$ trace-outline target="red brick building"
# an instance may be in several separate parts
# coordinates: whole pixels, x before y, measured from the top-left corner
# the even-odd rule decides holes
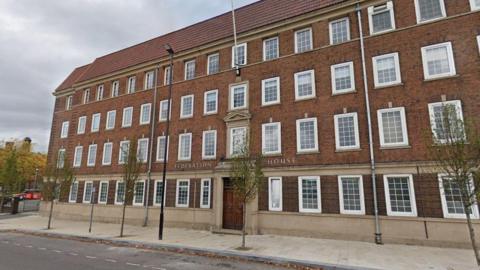
[[[459,117],[472,118],[480,115],[480,0],[446,0],[359,1],[339,0],[263,0],[236,10],[238,45],[234,46],[231,13],[227,13],[131,47],[97,58],[91,63],[75,69],[54,93],[56,100],[49,149],[49,163],[62,163],[65,154],[76,170],[76,181],[72,186],[69,198],[61,198],[57,215],[72,218],[85,218],[93,186],[98,191],[92,199],[99,204],[98,218],[108,221],[119,221],[122,199],[122,148],[136,142],[146,163],[127,214],[127,221],[141,223],[147,213],[151,224],[157,224],[159,211],[168,97],[168,55],[163,46],[168,43],[175,49],[170,132],[167,163],[166,220],[168,225],[214,230],[238,229],[241,224],[239,205],[232,199],[229,181],[229,161],[247,133],[250,139],[250,151],[265,154],[265,184],[257,199],[248,206],[247,228],[252,233],[273,233],[366,240],[372,241],[375,231],[375,196],[378,206],[379,228],[384,240],[392,242],[464,244],[468,241],[463,211],[455,194],[455,188],[445,189],[448,181],[432,168],[426,153],[426,141],[443,138],[440,107],[445,103],[456,106]],[[452,230],[465,232],[464,238],[450,234]],[[152,161],[151,180],[148,181],[148,160]],[[238,75],[233,67],[235,61],[241,67]],[[473,216],[480,217],[476,207]]]

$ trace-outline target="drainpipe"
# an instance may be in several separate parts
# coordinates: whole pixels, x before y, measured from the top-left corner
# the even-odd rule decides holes
[[[376,169],[374,153],[372,125],[370,106],[368,85],[368,81],[366,68],[365,51],[363,32],[361,10],[360,4],[357,2],[356,9],[357,14],[360,39],[362,66],[363,77],[365,96],[365,101],[367,116],[368,130],[370,157],[371,173],[373,194],[374,205],[375,225],[375,244],[382,244],[382,237],[380,227],[378,209],[377,191],[376,184]]]
[[[146,194],[145,211],[143,227],[146,227],[148,223],[149,201],[150,186],[151,178],[152,163],[153,153],[153,146],[155,130],[156,118],[156,108],[158,89],[158,77],[159,65],[156,66],[154,78],[155,82],[154,87],[154,94],[153,103],[151,107],[151,124],[149,148],[148,166],[147,177],[146,190]]]

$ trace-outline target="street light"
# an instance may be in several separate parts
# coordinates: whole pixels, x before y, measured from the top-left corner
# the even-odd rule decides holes
[[[163,184],[162,191],[161,204],[160,215],[159,230],[159,234],[158,239],[163,241],[164,217],[164,207],[166,192],[166,181],[167,159],[169,134],[170,120],[170,116],[171,98],[172,92],[173,70],[173,61],[174,51],[168,43],[163,46],[169,55],[169,60],[170,62],[169,67],[168,82],[169,86],[168,91],[167,113],[166,130],[164,148],[163,169],[162,186]]]

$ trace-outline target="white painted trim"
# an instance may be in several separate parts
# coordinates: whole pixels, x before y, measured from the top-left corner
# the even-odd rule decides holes
[[[207,75],[210,75],[215,74],[219,72],[220,72],[220,57],[219,53],[212,53],[207,56]],[[210,70],[210,58],[216,56],[218,57],[218,67],[219,67],[217,72],[211,73]]]
[[[211,195],[212,191],[211,186],[211,179],[209,178],[203,178],[205,179],[201,179],[201,184],[200,201],[200,208],[206,208],[206,209],[210,208],[211,203]],[[204,182],[208,182],[209,183],[208,188],[208,202],[207,204],[203,204],[203,195],[205,190],[204,183]]]
[[[160,101],[159,119],[159,122],[163,122],[167,121],[167,120],[166,116],[164,119],[162,116],[163,106],[168,107],[168,99]],[[170,106],[169,115],[168,115],[170,118],[171,119],[172,106],[172,102],[170,102]]]
[[[302,176],[298,177],[298,190],[299,208],[299,212],[312,213],[321,213],[322,209],[321,204],[321,196],[320,177],[318,176]],[[305,209],[303,208],[302,187],[302,180],[304,179],[315,179],[317,183],[317,202],[318,208],[316,209]]]
[[[192,133],[182,133],[184,134],[179,134],[178,149],[178,160],[181,161],[187,161],[191,160],[192,144]],[[182,146],[181,142],[183,137],[188,137],[189,139],[189,144],[190,146],[189,153],[188,157],[181,157],[181,151],[182,153],[181,144]]]
[[[261,93],[262,99],[261,97],[262,102],[262,106],[272,105],[279,104],[281,103],[280,90],[280,77],[273,77],[275,78],[271,78],[263,80],[262,81],[262,88]],[[265,92],[266,84],[270,82],[275,80],[276,84],[276,91],[277,99],[272,101],[265,101]]]
[[[115,194],[115,199],[114,204],[117,205],[123,205],[123,204],[125,200],[126,191],[126,187],[124,185],[124,191],[123,200],[120,202],[118,202],[118,188],[120,183],[124,183],[124,181],[122,180],[118,180],[116,181]]]
[[[153,200],[153,206],[158,206],[159,208],[162,204],[162,203],[156,203],[156,195],[157,191],[158,183],[163,183],[163,180],[155,180],[154,183]],[[166,199],[166,195],[164,192],[163,194],[165,194],[165,196],[163,198],[163,205],[164,203],[165,205]],[[166,185],[163,187],[166,188]]]
[[[245,137],[249,136],[247,135],[247,131],[248,133],[247,127],[243,126],[244,127],[240,126],[242,127],[235,127],[229,128],[228,134],[229,138],[228,137],[229,145],[229,157],[233,157],[235,156],[233,152],[234,149],[233,144],[233,131],[236,130],[241,129],[245,131]],[[248,144],[247,138],[245,138],[245,143]]]
[[[128,152],[130,148],[130,141],[128,140],[123,140],[125,141],[120,141],[119,148],[118,164],[121,165],[126,163],[121,161],[122,155],[122,146],[123,144],[127,144],[128,145],[127,154],[127,158],[128,156]]]
[[[332,93],[333,95],[337,94],[341,94],[353,92],[355,91],[355,80],[354,65],[353,61],[349,61],[351,62],[348,62],[337,64],[331,66],[331,75]],[[337,90],[336,85],[336,68],[344,67],[348,66],[350,74],[351,87],[346,89]]]
[[[384,175],[384,186],[385,198],[387,214],[389,216],[411,216],[415,217],[417,216],[417,212],[415,194],[412,174],[391,174],[387,175]],[[410,195],[411,212],[393,212],[391,209],[390,194],[388,182],[388,178],[390,178],[391,177],[399,177],[403,178],[407,177],[408,179],[409,197]]]
[[[245,42],[246,43],[237,44],[237,46],[232,46],[232,53],[231,57],[232,61],[232,67],[233,69],[236,65],[236,64],[240,67],[244,65],[247,65],[248,61],[247,47],[247,43]],[[244,63],[240,64],[241,63],[235,63],[235,49],[236,47],[241,48],[239,47],[244,47],[245,52],[244,57]]]
[[[133,107],[125,107],[127,108],[123,108],[122,121],[122,127],[130,127],[132,126],[133,112]],[[126,112],[129,111],[130,111],[130,117],[128,118],[126,118]]]
[[[140,162],[145,163],[147,162],[149,157],[148,158],[149,146],[149,138],[140,138],[142,139],[138,139],[137,144],[137,158]],[[146,145],[144,153],[145,153],[143,157],[140,157],[140,146],[142,142],[146,142]]]
[[[100,181],[98,191],[98,201],[97,199],[98,204],[107,204],[108,200],[109,190],[109,181]],[[102,185],[102,184],[106,184],[106,199],[105,201],[101,201]]]
[[[158,162],[162,162],[164,161],[164,157],[163,155],[159,156],[160,146],[164,147],[164,142],[160,143],[160,140],[166,138],[166,136],[158,136],[157,139],[157,144],[156,157],[156,161]],[[167,162],[169,157],[169,153],[170,137],[167,143],[167,150],[166,148],[167,154]]]
[[[462,105],[460,100],[452,100],[450,101],[439,102],[433,103],[429,103],[428,106],[429,115],[432,134],[433,134],[434,138],[437,141],[441,143],[446,143],[447,141],[442,139],[442,140],[436,138],[437,136],[436,131],[435,133],[436,125],[434,113],[434,108],[438,106],[441,106],[452,105],[456,107],[457,119],[463,121],[463,112]]]
[[[192,94],[184,96],[181,97],[180,119],[190,118],[193,117],[194,109],[194,95]],[[192,99],[192,103],[191,112],[192,113],[184,115],[184,102],[187,98],[191,98]]]
[[[134,187],[133,194],[132,205],[135,206],[144,206],[145,200],[145,188],[146,190],[145,180],[139,180],[135,182]],[[142,199],[141,203],[136,203],[136,188],[139,183],[142,183],[143,185]]]
[[[435,79],[439,78],[452,76],[456,75],[456,70],[454,57],[453,52],[452,43],[450,42],[447,42],[443,43],[426,46],[421,48],[422,57],[422,61],[424,74],[424,79],[426,80]],[[440,74],[430,75],[428,70],[427,51],[429,49],[433,49],[438,48],[441,47],[445,47],[447,50],[448,59],[449,63],[450,70],[448,73],[444,73]]]
[[[195,79],[196,75],[196,61],[197,60],[193,59],[184,62],[184,79],[185,81]],[[193,62],[193,77],[191,78],[187,78],[187,74],[188,66],[192,64]]]
[[[154,87],[155,83],[155,75],[153,70],[145,72],[144,86],[144,90],[152,89]],[[149,86],[148,84],[149,78],[150,78],[153,77],[152,81],[152,85]]]
[[[266,155],[277,154],[281,154],[282,150],[281,143],[282,139],[281,138],[281,122],[275,122],[271,123],[266,123],[262,124],[262,153]],[[267,152],[265,149],[266,145],[265,138],[266,140],[265,134],[265,130],[267,126],[277,126],[278,148],[278,150],[277,151],[273,151]]]
[[[392,1],[388,1],[388,2],[373,6],[368,7],[369,28],[370,34],[371,35],[375,35],[388,32],[396,29],[395,18],[394,8],[393,3]],[[390,29],[374,32],[373,21],[373,16],[376,12],[375,8],[382,7],[380,6],[384,6],[387,8],[378,12],[382,13],[388,11],[390,15],[391,24],[392,28]]]
[[[87,116],[82,116],[78,118],[77,131],[77,135],[85,134],[86,128]],[[83,122],[83,127],[82,125]]]
[[[318,134],[317,119],[318,118],[314,117],[313,118],[309,118],[299,119],[296,120],[296,133],[297,149],[297,153],[312,152],[318,151]],[[310,122],[308,121],[313,121],[314,123],[314,133],[315,147],[311,149],[301,149],[300,136],[300,123],[306,122]]]
[[[179,207],[188,208],[189,206],[190,187],[190,179],[177,179],[176,191],[175,202],[175,207]],[[180,204],[178,203],[179,195],[179,189],[180,185],[178,184],[181,182],[186,182],[188,183],[187,190],[187,199],[186,197],[187,204]]]
[[[112,164],[113,145],[113,143],[111,142],[106,142],[108,143],[104,143],[103,147],[102,164],[103,166],[107,166]],[[110,158],[109,156],[110,162],[107,162],[106,159],[107,158],[106,153],[106,147],[109,145],[111,147],[110,154]]]
[[[295,99],[296,101],[301,100],[308,99],[316,97],[315,73],[314,70],[306,70],[308,71],[298,72],[294,74],[295,92]],[[312,93],[311,95],[308,95],[300,97],[298,94],[298,77],[305,74],[309,74],[311,75]]]
[[[249,98],[248,89],[248,84],[244,83],[245,84],[241,84],[231,85],[229,91],[229,110],[233,111],[234,110],[238,110],[248,108],[248,96]],[[244,105],[239,107],[234,107],[234,89],[237,88],[243,88],[244,92]]]
[[[61,129],[61,133],[60,138],[68,138],[69,128],[69,121],[64,121],[62,124]]]
[[[350,21],[349,17],[342,17],[344,18],[337,19],[329,22],[329,37],[330,45],[342,44],[343,43],[351,40],[350,27]],[[347,40],[343,42],[337,43],[333,43],[333,36],[332,25],[335,23],[341,22],[342,21],[347,21]]]
[[[69,203],[76,203],[77,201],[78,196],[78,192],[79,182],[75,180],[74,180],[71,185],[70,188],[69,195],[68,199]],[[72,191],[74,186],[76,186],[76,192],[75,190],[76,195],[74,200],[71,199]]]
[[[360,215],[365,215],[365,201],[364,197],[363,180],[363,176],[361,175],[339,175],[338,178],[339,195],[340,211],[341,214]],[[345,210],[344,208],[343,191],[343,181],[342,183],[343,178],[358,178],[360,202],[361,209],[359,211],[351,210]]]
[[[345,150],[360,149],[360,145],[359,130],[358,116],[357,112],[352,112],[354,113],[349,113],[334,115],[334,123],[335,135],[336,149],[339,150]],[[343,117],[353,117],[354,119],[355,140],[355,145],[353,146],[340,146],[340,137],[339,132],[338,119]]]
[[[310,51],[313,49],[313,35],[312,28],[310,27],[306,28],[300,29],[296,31],[295,30],[294,37],[294,51],[296,54],[305,52]],[[299,52],[298,43],[298,39],[297,34],[300,32],[305,32],[303,31],[308,31],[309,33],[310,45],[310,49],[305,51]]]
[[[208,131],[203,131],[202,138],[202,159],[205,160],[209,160],[214,159],[216,158],[217,146],[217,131],[215,130],[206,130]],[[214,135],[214,155],[210,156],[205,155],[205,142],[206,134],[208,134],[209,133],[213,133]]]
[[[127,93],[130,94],[135,92],[136,90],[136,76],[134,75],[135,76],[130,76],[127,80]]]
[[[216,89],[214,90],[206,91],[204,94],[204,115],[209,115],[216,114],[218,111],[218,90]],[[207,111],[207,96],[210,94],[215,94],[215,110],[213,111]]]
[[[98,149],[97,144],[91,144],[90,146],[89,144],[87,159],[87,167],[94,167],[96,162],[96,158],[98,153],[97,152]],[[91,161],[92,150],[93,151],[95,152],[93,158],[93,162],[89,162]]]
[[[76,146],[75,148],[74,155],[73,166],[74,168],[78,168],[81,167],[83,155],[83,146]],[[80,153],[77,152],[80,151]]]
[[[263,61],[268,61],[273,60],[279,58],[280,55],[279,50],[280,47],[279,38],[278,36],[274,36],[276,37],[271,37],[263,40]],[[276,40],[277,42],[277,44],[276,57],[271,59],[266,60],[266,43],[269,41],[273,41],[271,40]]]
[[[96,113],[92,115],[91,130],[92,134],[94,132],[99,132],[100,128],[101,118],[101,113]],[[98,119],[98,126],[95,126],[95,121],[96,123],[95,119]]]
[[[140,109],[139,122],[140,125],[145,125],[150,124],[151,119],[152,105],[151,103],[145,103],[147,104],[142,104]],[[148,119],[147,121],[143,121],[142,117],[143,119],[144,109],[145,111],[148,107],[149,112],[148,113]]]
[[[108,130],[113,130],[115,128],[116,116],[116,110],[112,110],[107,112],[106,121],[106,125],[105,129]],[[111,124],[109,120],[111,115],[113,115],[112,122]]]
[[[404,107],[395,107],[397,108],[393,108],[379,109],[377,112],[377,117],[379,130],[380,144],[383,147],[409,146],[408,131],[406,120],[405,109]],[[404,142],[396,143],[385,143],[384,133],[383,132],[383,128],[382,113],[390,112],[392,111],[400,111],[403,139],[404,137]]]
[[[439,188],[442,206],[442,209],[444,218],[451,218],[466,219],[466,214],[450,214],[448,211],[447,200],[446,202],[444,187],[443,182],[443,178],[449,175],[445,173],[440,173],[439,175],[438,173]],[[472,213],[471,218],[474,219],[478,219],[479,217],[479,213],[478,204],[476,203],[470,208],[472,209]],[[472,187],[474,185],[473,181],[472,179],[471,183]]]
[[[375,87],[383,87],[392,85],[399,84],[402,82],[400,65],[399,60],[399,56],[398,51],[394,53],[386,54],[373,57],[372,59],[374,82]],[[379,82],[378,71],[378,66],[377,61],[383,59],[390,58],[393,57],[394,61],[396,80],[394,81],[381,83]]]
[[[268,193],[269,211],[280,211],[280,213],[283,209],[283,183],[282,177],[269,177],[268,180]],[[272,180],[279,180],[280,186],[280,206],[275,208],[275,207],[272,206],[272,196],[271,192],[272,190],[272,186],[271,184]]]
[[[437,0],[440,2],[440,6],[442,15],[441,17],[425,20],[422,20],[421,17],[418,1],[420,0],[415,0],[414,3],[415,3],[415,7],[417,24],[433,21],[446,17],[446,12],[444,2],[443,0]]]
[[[93,198],[93,187],[94,189],[93,181],[85,181],[84,185],[83,194],[83,198],[82,203],[86,204],[91,203],[91,201]],[[86,195],[86,188],[88,184],[91,184],[91,188],[90,199],[87,200]]]

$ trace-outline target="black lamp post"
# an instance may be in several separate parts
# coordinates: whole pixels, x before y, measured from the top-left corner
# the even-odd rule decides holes
[[[162,190],[161,205],[160,212],[159,233],[159,237],[158,235],[159,240],[163,240],[164,218],[164,205],[166,200],[164,199],[166,195],[166,181],[167,159],[169,134],[170,120],[170,116],[171,98],[172,92],[173,70],[173,61],[174,51],[168,43],[163,46],[168,53],[170,62],[169,67],[168,82],[169,86],[168,91],[167,119],[166,124],[166,130],[164,148],[163,170],[162,185],[163,185]]]

